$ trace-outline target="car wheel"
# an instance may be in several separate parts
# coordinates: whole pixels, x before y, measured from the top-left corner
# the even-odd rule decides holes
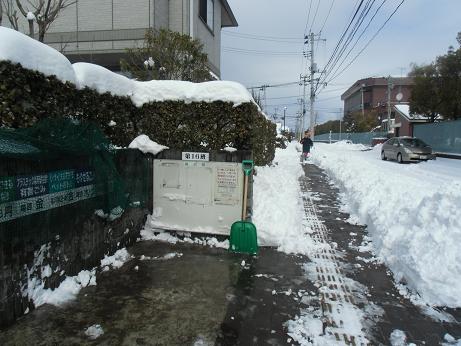
[[[402,154],[400,153],[397,154],[397,159],[398,163],[402,164],[403,163]]]
[[[383,160],[387,160],[386,156],[385,155],[384,151],[382,151],[381,154],[381,159]]]

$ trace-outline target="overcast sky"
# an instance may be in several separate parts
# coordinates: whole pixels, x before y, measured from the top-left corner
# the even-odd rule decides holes
[[[221,71],[222,79],[238,81],[248,87],[286,83],[299,81],[300,73],[307,74],[308,61],[302,56],[307,47],[303,45],[303,34],[311,29],[316,34],[323,28],[321,37],[327,40],[316,43],[315,58],[320,70],[325,66],[346,26],[349,22],[359,0],[228,0],[239,24],[238,28],[225,28],[222,32],[222,52]],[[406,0],[378,35],[348,69],[331,82],[318,96],[315,108],[318,110],[318,123],[339,118],[342,105],[340,95],[358,79],[374,76],[399,76],[408,74],[411,63],[423,64],[432,62],[436,56],[445,54],[450,45],[457,47],[456,36],[461,29],[461,0]],[[302,94],[302,87],[298,85],[284,87],[266,88],[266,113],[272,116],[277,111],[279,116],[283,115],[283,110],[286,106],[287,126],[293,126],[296,114],[300,109],[298,100]],[[346,66],[368,42],[395,9],[402,0],[377,0],[369,15],[364,22],[363,29],[379,5],[384,1],[384,4],[342,66]],[[331,6],[329,18],[326,17]],[[361,28],[355,38],[362,32]]]

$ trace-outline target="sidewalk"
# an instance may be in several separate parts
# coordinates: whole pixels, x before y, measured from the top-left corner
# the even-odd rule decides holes
[[[341,213],[338,198],[338,190],[331,186],[326,175],[316,165],[304,164],[305,177],[301,181],[302,190],[306,194],[305,201],[306,216],[312,220],[315,232],[313,236],[318,243],[330,245],[328,250],[314,255],[315,270],[318,276],[315,282],[322,286],[319,299],[321,303],[325,332],[346,343],[363,344],[363,337],[367,338],[373,344],[390,345],[390,337],[393,332],[396,338],[400,334],[394,330],[401,330],[406,334],[408,343],[435,345],[441,344],[446,332],[458,339],[461,338],[460,309],[451,311],[434,309],[427,306],[416,306],[406,298],[402,297],[396,289],[391,275],[385,266],[375,261],[367,246],[366,227],[352,224],[348,222],[349,215]],[[361,328],[356,328],[345,320],[354,316],[362,318]],[[365,330],[364,334],[359,332]]]
[[[417,306],[399,294],[386,267],[374,260],[367,244],[366,227],[348,223],[349,215],[341,212],[337,189],[332,186],[322,170],[312,164],[304,164],[305,176],[300,179],[306,222],[306,237],[311,237],[316,244],[310,256],[288,255],[273,248],[263,248],[256,258],[229,253],[226,249],[183,243],[172,244],[154,241],[142,241],[127,249],[133,258],[120,268],[100,273],[97,278],[97,285],[83,289],[74,301],[62,307],[45,305],[27,315],[10,328],[0,332],[0,345],[60,344],[75,345],[339,345],[390,345],[407,337],[406,343],[440,345],[446,333],[461,339],[460,310],[437,310],[423,306]],[[101,325],[104,333],[93,341],[85,333],[86,328],[96,324]],[[446,320],[442,323],[427,315]]]

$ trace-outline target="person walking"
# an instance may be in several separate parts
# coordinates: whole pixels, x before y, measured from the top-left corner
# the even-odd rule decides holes
[[[309,155],[311,147],[313,147],[313,141],[311,140],[309,131],[305,131],[304,136],[301,140],[300,142],[303,146],[303,157],[304,161],[306,161]]]

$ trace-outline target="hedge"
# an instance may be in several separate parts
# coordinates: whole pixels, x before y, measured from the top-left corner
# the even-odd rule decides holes
[[[265,118],[253,103],[245,103],[235,107],[230,102],[215,102],[211,103],[197,102],[187,104],[181,101],[154,102],[146,104],[139,108],[134,106],[128,97],[114,96],[108,93],[102,94],[87,88],[79,91],[72,83],[64,83],[53,76],[46,76],[39,72],[24,69],[21,65],[0,60],[0,127],[16,128],[29,127],[45,117],[70,117],[81,120],[93,121],[98,124],[105,134],[114,145],[125,147],[139,134],[145,134],[155,141],[171,148],[183,150],[219,150],[229,145],[241,150],[252,150],[256,165],[267,165],[274,159],[276,130],[274,124]]]

